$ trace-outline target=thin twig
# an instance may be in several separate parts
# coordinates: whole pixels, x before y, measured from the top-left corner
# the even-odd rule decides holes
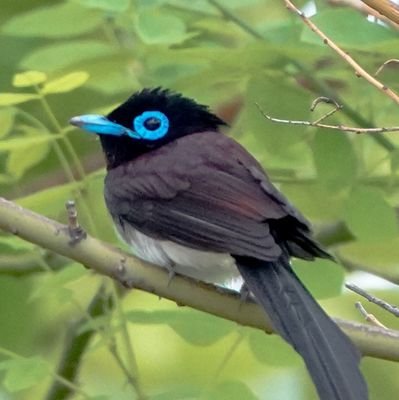
[[[399,317],[399,307],[390,304],[385,301],[374,296],[368,293],[368,292],[361,288],[355,285],[350,283],[346,283],[345,286],[350,290],[358,294],[366,299],[370,302],[375,304],[389,312],[397,317]]]
[[[320,123],[327,118],[333,115],[337,111],[342,109],[342,105],[338,104],[335,100],[328,97],[323,96],[315,99],[312,103],[310,109],[313,112],[316,108],[321,102],[328,104],[334,104],[335,108],[325,114],[318,119],[314,121],[313,120],[313,124],[318,124]]]
[[[113,340],[109,343],[108,348],[110,352],[113,356],[119,367],[120,367],[124,374],[128,382],[136,391],[139,386],[138,387],[138,382],[132,371],[131,371],[127,368],[118,351],[116,345],[115,340]],[[146,399],[146,396],[142,393],[140,391],[140,394],[137,394],[139,399]]]
[[[392,132],[399,131],[399,126],[395,127],[366,128],[352,127],[340,124],[341,125],[336,125],[324,124],[319,122],[330,116],[338,110],[336,109],[329,112],[322,117],[315,121],[293,120],[283,119],[272,117],[264,112],[258,103],[255,103],[258,108],[264,117],[272,122],[296,125],[309,126],[337,130],[345,132],[351,132],[359,134],[366,133],[379,133]]]
[[[222,373],[226,368],[227,365],[243,341],[246,337],[245,330],[244,332],[242,328],[238,331],[238,335],[223,357],[217,368],[210,381],[204,388],[200,394],[197,400],[203,400],[208,398],[213,389],[216,385]]]
[[[396,93],[365,71],[348,53],[343,50],[333,41],[316,26],[310,19],[306,17],[304,13],[297,8],[290,0],[284,0],[287,8],[298,15],[308,27],[322,39],[324,43],[332,49],[352,67],[355,71],[356,75],[365,79],[371,84],[384,93],[389,97],[395,102],[399,105],[399,97]]]
[[[120,357],[118,359],[118,354],[115,342],[111,343],[110,351],[115,356],[116,360],[123,370],[129,382],[135,390],[137,395],[137,400],[143,400],[147,398],[146,394],[144,392],[140,381],[138,364],[136,358],[132,345],[127,324],[128,324],[126,316],[122,307],[121,302],[116,289],[116,283],[113,286],[113,296],[115,307],[115,309],[119,319],[121,338],[124,343],[124,352],[127,362],[127,366],[125,365]],[[124,264],[124,260],[123,259],[118,267],[122,274],[125,268]]]
[[[399,64],[399,60],[397,59],[390,59],[386,61],[377,69],[377,70],[374,75],[377,76],[385,67],[386,66],[390,64]]]
[[[368,313],[361,303],[362,302],[357,302],[356,301],[355,306],[364,317],[366,321],[370,322],[376,326],[384,329],[388,329],[385,325],[380,322],[373,314]]]
[[[342,108],[342,105],[341,105],[335,100],[325,96],[321,96],[319,97],[318,97],[314,100],[313,101],[309,110],[313,112],[320,103],[330,104],[334,104],[337,110]]]
[[[257,31],[236,15],[230,10],[216,0],[208,0],[208,2],[221,12],[224,18],[235,24],[252,37],[258,40],[266,41],[266,39]],[[312,71],[311,71],[303,64],[294,59],[289,60],[306,78],[309,82],[309,86],[313,87],[313,91],[320,93],[324,93],[325,95],[339,99],[338,95],[322,80],[315,79]],[[343,105],[345,115],[360,125],[365,126],[371,125],[371,123],[360,114],[349,104],[340,99],[339,103]],[[395,151],[396,147],[388,138],[382,135],[372,135],[372,139],[389,152]]]

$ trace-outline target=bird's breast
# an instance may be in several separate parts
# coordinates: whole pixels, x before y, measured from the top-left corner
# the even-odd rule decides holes
[[[184,275],[207,282],[217,284],[236,289],[241,287],[242,281],[234,260],[230,254],[203,251],[190,248],[168,240],[162,240],[154,239],[142,233],[127,223],[121,224],[115,221],[118,233],[127,244],[132,247],[136,255],[141,259]]]

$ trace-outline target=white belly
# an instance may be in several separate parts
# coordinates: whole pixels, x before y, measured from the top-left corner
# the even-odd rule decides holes
[[[210,283],[214,283],[235,289],[239,289],[242,284],[242,279],[235,264],[235,260],[229,254],[209,252],[192,249],[170,241],[157,240],[143,234],[126,224],[123,227],[117,226],[118,232],[127,243],[132,246],[137,256],[144,260],[184,275]]]

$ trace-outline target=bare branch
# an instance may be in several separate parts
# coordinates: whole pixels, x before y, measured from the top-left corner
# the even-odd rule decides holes
[[[382,15],[377,11],[372,8],[366,4],[365,4],[358,0],[327,0],[330,5],[335,6],[346,6],[354,9],[366,16],[370,15],[379,20],[382,21],[393,28],[399,31],[399,25],[394,22],[390,19]]]
[[[386,61],[377,69],[377,70],[374,75],[377,76],[385,67],[386,66],[390,64],[399,64],[399,60],[397,59],[390,59]]]
[[[273,117],[265,113],[257,102],[255,104],[265,118],[272,122],[279,123],[316,127],[337,130],[344,132],[350,132],[358,134],[371,133],[379,133],[394,132],[399,131],[399,126],[395,127],[366,128],[354,127],[343,125],[336,125],[324,124],[320,122],[333,114],[341,108],[337,108],[327,113],[320,118],[315,121],[294,120],[282,119]]]
[[[366,321],[370,322],[376,326],[377,326],[384,329],[389,329],[384,325],[372,314],[368,313],[361,303],[362,302],[357,302],[356,301],[355,306],[364,317]]]
[[[375,304],[394,315],[399,318],[399,307],[390,304],[385,301],[374,296],[368,293],[368,292],[361,288],[355,285],[350,283],[346,283],[345,286],[350,290],[358,294],[363,297],[370,302]]]
[[[390,20],[397,24],[399,24],[399,6],[392,1],[388,0],[362,0],[363,2],[376,11]]]
[[[357,76],[362,77],[393,100],[395,103],[399,104],[399,96],[393,91],[386,86],[368,73],[346,52],[339,47],[334,41],[325,34],[308,18],[289,0],[284,0],[287,8],[298,15],[308,27],[322,39],[324,43],[332,49],[342,58],[354,69]]]
[[[191,307],[238,323],[242,325],[254,327],[269,333],[273,332],[272,327],[263,310],[256,303],[249,301],[242,303],[239,293],[177,275],[168,285],[169,276],[166,270],[142,261],[111,246],[89,236],[75,245],[71,245],[67,227],[57,222],[30,211],[0,197],[0,228],[7,232],[18,236],[37,245],[68,257],[102,274],[113,278],[129,287],[134,287]],[[364,355],[395,361],[399,361],[399,332],[389,329],[385,330],[379,328],[353,322],[335,319],[338,324],[353,341]],[[120,269],[122,259],[124,267]]]
[[[310,109],[313,112],[316,108],[321,102],[328,104],[334,104],[335,108],[325,114],[315,121],[314,120],[313,124],[318,124],[320,123],[327,118],[331,116],[336,112],[341,109],[342,109],[342,105],[338,104],[335,100],[327,97],[317,97],[312,103]]]
[[[257,31],[243,20],[222,4],[221,4],[216,0],[208,0],[208,2],[218,9],[224,18],[230,21],[257,40],[264,40],[264,37]],[[331,97],[338,98],[336,93],[322,80],[315,79],[313,72],[308,69],[304,64],[302,64],[297,60],[291,59],[291,61],[306,78],[311,84],[313,91],[317,91],[317,93],[323,93]],[[338,102],[344,105],[344,112],[350,119],[363,126],[370,126],[371,123],[356,111],[350,104],[346,103],[342,99]],[[372,139],[382,147],[389,152],[395,151],[396,147],[388,138],[382,135],[372,135]]]
[[[335,100],[328,97],[323,96],[319,96],[321,97],[318,97],[314,100],[313,101],[309,110],[313,112],[320,103],[330,104],[334,104],[337,110],[338,109],[342,108],[342,106],[338,104]]]

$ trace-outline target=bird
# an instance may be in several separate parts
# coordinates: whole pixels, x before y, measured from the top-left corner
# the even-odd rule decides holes
[[[346,335],[324,311],[296,275],[290,263],[292,257],[308,260],[332,257],[312,236],[311,224],[272,183],[263,167],[244,147],[222,131],[226,123],[207,107],[179,93],[160,87],[139,90],[107,115],[88,114],[72,117],[70,123],[88,132],[98,134],[104,152],[107,172],[104,187],[105,202],[119,235],[134,249],[138,257],[165,268],[172,273],[177,273],[215,284],[221,284],[242,277],[245,286],[268,315],[275,331],[301,355],[321,400],[368,400],[367,385],[359,367],[361,357],[358,350]]]

